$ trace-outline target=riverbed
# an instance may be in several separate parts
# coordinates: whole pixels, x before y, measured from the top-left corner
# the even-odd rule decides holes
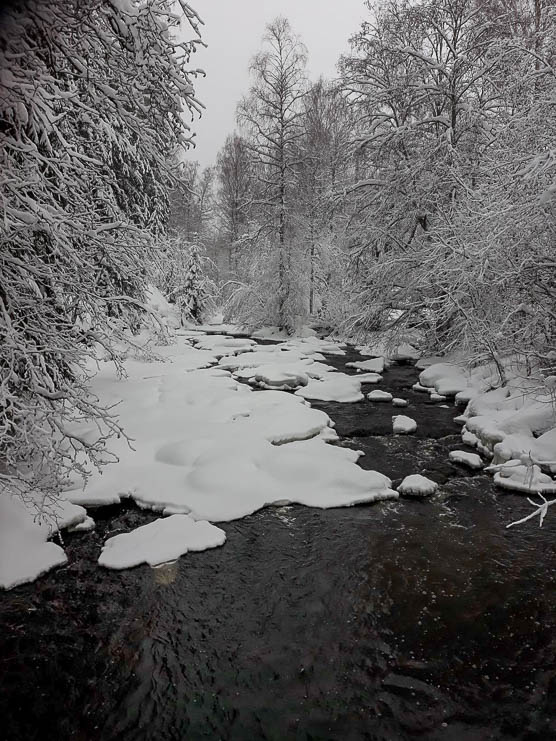
[[[98,526],[95,533],[63,536],[69,563],[37,581],[0,595],[0,714],[5,741],[51,739],[105,740],[264,739],[281,740],[422,739],[458,741],[556,738],[556,517],[549,514],[541,530],[535,521],[507,531],[505,525],[531,511],[525,497],[496,490],[489,476],[471,472],[448,461],[448,451],[463,448],[454,418],[461,410],[428,401],[428,396],[410,390],[419,372],[407,364],[388,369],[379,387],[411,401],[406,413],[419,423],[415,435],[393,436],[391,427],[392,405],[365,401],[352,404],[313,403],[333,418],[342,443],[364,452],[359,465],[389,475],[396,484],[409,473],[422,473],[441,484],[435,497],[323,511],[296,506],[268,508],[242,520],[221,524],[228,536],[224,548],[190,554],[170,565],[119,572],[101,570],[96,561],[105,537],[131,529],[156,517],[128,503],[93,511]],[[326,358],[339,368],[359,356],[352,350],[348,356]]]

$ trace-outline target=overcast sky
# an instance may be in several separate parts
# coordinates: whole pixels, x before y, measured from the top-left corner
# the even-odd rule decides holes
[[[349,48],[348,40],[358,29],[365,14],[364,0],[258,0],[191,0],[191,4],[205,23],[203,30],[203,40],[209,47],[199,51],[192,59],[192,66],[203,68],[207,74],[206,79],[198,78],[197,85],[198,96],[206,107],[203,117],[193,125],[197,135],[197,147],[188,153],[189,159],[198,159],[202,166],[212,165],[226,137],[235,128],[235,110],[237,102],[249,89],[248,65],[251,58],[259,49],[266,25],[279,15],[287,16],[294,31],[309,49],[308,72],[312,80],[321,75],[334,78],[336,63],[340,55]]]

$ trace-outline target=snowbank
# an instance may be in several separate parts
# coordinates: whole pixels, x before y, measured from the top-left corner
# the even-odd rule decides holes
[[[86,520],[86,510],[65,500],[43,504],[38,493],[26,503],[20,497],[3,494],[0,498],[0,587],[7,589],[35,580],[39,576],[53,568],[67,562],[66,554],[60,545],[48,541],[58,530],[75,525]]]
[[[434,388],[436,392],[456,393],[456,402],[467,401],[465,412],[456,419],[463,424],[462,439],[466,444],[473,445],[484,455],[492,459],[493,467],[489,469],[495,473],[495,481],[500,487],[526,492],[543,491],[553,491],[554,482],[548,474],[556,474],[556,409],[553,396],[542,380],[520,375],[521,367],[513,360],[506,369],[507,381],[503,387],[496,369],[490,364],[464,372],[459,366],[443,363],[431,365],[420,374],[420,383],[429,388]]]

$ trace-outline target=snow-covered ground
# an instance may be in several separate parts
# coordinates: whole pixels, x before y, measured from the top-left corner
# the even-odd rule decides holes
[[[53,531],[73,524],[85,529],[94,526],[85,509],[118,502],[129,496],[142,507],[160,512],[163,517],[134,531],[114,537],[106,543],[98,562],[109,568],[125,568],[144,562],[154,565],[187,552],[221,545],[225,539],[224,532],[210,524],[244,517],[265,506],[297,503],[322,509],[398,498],[389,478],[377,472],[364,470],[355,463],[361,453],[327,443],[338,438],[327,414],[312,408],[306,398],[351,402],[363,399],[360,384],[368,379],[342,374],[324,363],[322,352],[343,355],[343,345],[309,336],[290,339],[277,345],[258,345],[254,340],[220,334],[211,324],[211,335],[192,327],[177,330],[174,343],[150,348],[159,358],[148,360],[130,356],[125,362],[126,377],[121,378],[110,362],[100,362],[91,389],[106,404],[116,404],[120,421],[129,438],[111,439],[109,447],[119,462],[92,473],[84,489],[79,479],[65,489],[51,528],[35,516],[41,508],[4,496],[0,521],[0,586],[7,588],[29,581],[67,559],[61,546],[47,540]],[[153,300],[171,327],[173,318],[158,295]],[[86,438],[94,438],[94,427],[74,430]],[[272,390],[257,393],[241,380]]]
[[[150,357],[128,356],[123,379],[100,355],[92,390],[104,403],[117,405],[119,419],[129,439],[111,439],[109,448],[119,462],[92,473],[84,489],[80,479],[70,483],[58,502],[45,507],[39,492],[24,503],[17,496],[0,498],[0,587],[11,588],[66,562],[63,546],[49,540],[59,529],[68,528],[86,531],[95,526],[86,508],[117,503],[129,496],[141,507],[159,512],[163,516],[148,525],[107,540],[98,561],[105,567],[119,569],[145,563],[155,566],[189,552],[223,545],[226,533],[212,524],[244,517],[265,506],[297,503],[322,509],[398,498],[387,476],[357,466],[358,452],[329,444],[338,438],[328,415],[311,407],[309,399],[350,403],[365,400],[361,385],[380,382],[395,353],[377,357],[374,348],[362,348],[372,359],[349,364],[359,372],[349,375],[327,364],[324,354],[345,355],[345,345],[331,340],[319,340],[309,329],[296,338],[283,338],[273,329],[258,334],[280,340],[277,344],[260,345],[253,339],[242,337],[238,328],[210,324],[206,327],[180,327],[164,299],[156,292],[151,298],[151,307],[174,334],[174,343],[151,347]],[[556,422],[553,391],[526,384],[516,374],[501,388],[494,369],[488,365],[471,371],[455,363],[423,361],[417,390],[428,393],[434,402],[451,397],[467,407],[458,420],[462,425],[462,440],[491,460],[495,483],[507,489],[543,494],[556,492]],[[437,485],[416,473],[402,481],[398,493],[423,497],[435,491]],[[477,469],[484,467],[481,455],[453,450],[450,460]],[[412,417],[394,415],[393,434],[413,433],[417,426]],[[405,406],[408,402],[379,389],[367,393],[367,399]],[[398,360],[414,359],[414,347],[401,347]],[[83,427],[74,431],[92,440],[97,429]]]

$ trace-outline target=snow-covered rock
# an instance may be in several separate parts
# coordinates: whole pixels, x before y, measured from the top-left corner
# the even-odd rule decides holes
[[[407,416],[403,415],[397,415],[393,417],[393,432],[396,434],[408,434],[414,432],[417,428],[417,424],[415,420]]]
[[[402,398],[394,397],[392,401],[393,406],[398,407],[407,407],[409,404],[408,400]]]
[[[378,402],[388,402],[392,401],[393,397],[391,393],[378,389],[372,391],[367,394],[367,399],[371,401]]]
[[[405,496],[424,497],[434,494],[438,487],[437,483],[419,474],[414,474],[405,477],[397,489],[398,493]]]
[[[197,521],[187,515],[178,514],[156,520],[130,532],[117,535],[108,539],[105,543],[98,561],[100,565],[112,569],[126,569],[145,563],[155,566],[175,560],[189,551],[200,551],[219,546],[225,542],[227,536],[223,530],[205,521]]]
[[[483,468],[483,462],[480,456],[476,454],[461,450],[457,450],[449,452],[449,459],[454,462],[459,463],[468,467],[477,470]]]

